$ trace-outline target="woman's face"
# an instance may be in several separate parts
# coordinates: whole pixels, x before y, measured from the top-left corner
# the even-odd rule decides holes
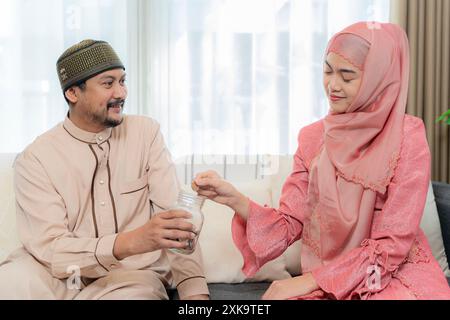
[[[343,113],[347,111],[357,94],[362,80],[363,71],[356,67],[339,55],[331,52],[327,56],[324,65],[324,69],[323,80],[325,91],[327,95],[332,113]]]

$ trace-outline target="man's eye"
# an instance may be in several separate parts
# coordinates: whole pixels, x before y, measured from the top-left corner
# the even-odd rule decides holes
[[[105,82],[104,84],[108,86],[112,86],[112,82]]]

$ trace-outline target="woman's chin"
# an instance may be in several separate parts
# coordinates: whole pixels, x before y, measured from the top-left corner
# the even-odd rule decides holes
[[[338,103],[330,101],[329,105],[330,107],[330,111],[329,109],[330,114],[341,114],[346,112],[348,106],[341,103]]]

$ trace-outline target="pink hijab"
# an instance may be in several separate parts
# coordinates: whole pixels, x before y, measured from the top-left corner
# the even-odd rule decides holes
[[[409,76],[409,50],[407,36],[401,28],[393,24],[371,23],[360,22],[350,26],[337,34],[330,40],[326,53],[335,52],[363,71],[361,86],[357,95],[348,110],[341,114],[330,113],[324,120],[324,145],[318,156],[311,162],[308,200],[310,211],[309,223],[305,223],[302,260],[304,271],[308,271],[321,264],[325,264],[345,252],[361,245],[362,241],[370,236],[371,225],[376,203],[377,193],[383,195],[393,176],[397,163],[401,146]]]

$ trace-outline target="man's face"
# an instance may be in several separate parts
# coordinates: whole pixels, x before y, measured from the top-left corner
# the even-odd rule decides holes
[[[86,81],[86,87],[83,89],[75,87],[77,100],[72,108],[70,116],[77,119],[77,124],[83,129],[95,132],[103,130],[109,127],[114,127],[118,125],[123,121],[123,117],[122,113],[125,100],[127,96],[127,88],[125,82],[126,73],[121,69],[114,69],[102,73]]]

